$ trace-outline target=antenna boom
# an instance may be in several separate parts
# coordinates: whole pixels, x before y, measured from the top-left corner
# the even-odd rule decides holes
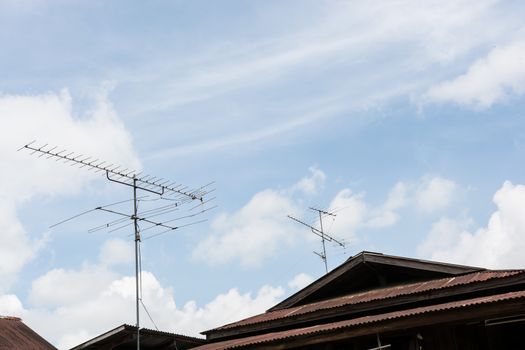
[[[28,149],[33,154],[39,154],[39,156],[47,156],[47,158],[53,158],[57,160],[62,160],[66,163],[72,163],[69,165],[80,165],[80,167],[88,167],[88,170],[103,171],[107,174],[108,180],[110,174],[117,176],[120,182],[129,186],[134,186],[134,178],[138,188],[151,192],[162,194],[166,191],[186,196],[192,199],[197,199],[202,200],[202,195],[183,191],[172,185],[168,186],[161,183],[163,179],[156,177],[147,176],[136,177],[136,172],[121,167],[114,164],[110,164],[106,165],[98,159],[93,159],[84,155],[71,152],[63,154],[66,150],[55,152],[56,146],[51,148],[48,144],[38,147],[32,145],[34,141],[23,146],[18,150]],[[124,179],[130,182],[125,182],[120,179]],[[115,181],[115,178],[110,180]],[[145,188],[150,186],[150,189]]]

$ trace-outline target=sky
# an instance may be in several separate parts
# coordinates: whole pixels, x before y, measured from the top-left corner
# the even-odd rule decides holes
[[[288,214],[319,228],[314,206],[337,214],[323,219],[324,231],[345,243],[345,248],[327,243],[328,268],[332,269],[362,250],[499,269],[525,267],[525,118],[525,4],[520,1],[465,0],[445,1],[226,0],[222,1],[88,1],[0,0],[0,225],[0,315],[17,316],[60,349],[67,349],[124,323],[135,325],[133,229],[129,226],[113,232],[88,230],[115,218],[94,212],[50,229],[53,224],[86,210],[132,198],[130,188],[106,181],[105,176],[16,150],[33,140],[102,159],[195,188],[213,182],[214,209],[199,216],[208,221],[142,241],[142,297],[151,319],[141,310],[143,327],[190,335],[261,312],[325,274],[323,261],[313,253],[322,250],[320,239],[307,228],[287,218]],[[119,210],[131,213],[132,202],[121,203]],[[156,204],[143,198],[139,204],[143,209]]]

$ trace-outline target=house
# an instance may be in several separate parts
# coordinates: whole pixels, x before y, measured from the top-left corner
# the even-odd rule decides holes
[[[413,259],[370,252],[363,252],[352,257],[335,269],[273,307],[265,313],[203,332],[208,343],[192,349],[198,350],[255,349],[319,349],[323,350],[400,349],[406,350],[463,349],[521,349],[525,347],[522,340],[525,330],[525,270],[489,270],[481,268]]]
[[[130,350],[137,348],[136,342],[137,326],[122,325],[118,327],[70,349],[73,350]],[[141,349],[148,350],[186,350],[205,343],[204,339],[196,338],[177,334],[142,328],[140,330],[140,341]]]
[[[25,324],[24,324],[20,318],[7,316],[0,316],[0,350],[58,350],[34,331]]]
[[[264,313],[202,332],[206,336],[206,340],[150,330],[141,330],[141,349],[210,350],[246,349],[351,350],[391,349],[396,350],[472,350],[523,349],[522,339],[525,332],[525,270],[490,270],[481,268],[414,259],[371,252],[361,252],[301,290],[276,305]],[[89,350],[93,349],[116,350],[134,349],[136,328],[124,325],[80,345],[71,350]]]

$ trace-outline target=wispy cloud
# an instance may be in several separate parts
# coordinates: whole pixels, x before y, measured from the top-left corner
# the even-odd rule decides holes
[[[355,111],[366,106],[377,106],[400,97],[408,97],[417,103],[429,88],[453,75],[471,59],[495,43],[501,43],[520,28],[519,16],[508,15],[516,10],[494,1],[468,1],[444,2],[436,1],[427,2],[407,1],[352,3],[327,3],[314,21],[301,17],[300,10],[294,18],[294,30],[266,36],[260,32],[249,42],[233,36],[226,42],[216,42],[212,49],[195,48],[180,58],[170,56],[156,61],[142,70],[131,74],[124,69],[116,75],[120,88],[131,92],[128,112],[137,119],[148,118],[170,119],[170,129],[178,135],[177,146],[154,155],[172,157],[213,150],[221,150],[234,145],[245,145],[295,131],[299,127],[308,127],[317,121],[345,114],[345,123],[356,115]],[[204,141],[195,143],[195,138],[185,135],[197,135]],[[142,92],[134,98],[134,90]]]
[[[229,42],[226,48],[231,54],[225,54],[219,51],[196,53],[194,59],[184,58],[184,64],[163,61],[146,69],[144,74],[133,74],[121,77],[121,81],[133,81],[144,83],[154,77],[153,81],[161,86],[160,93],[154,104],[144,105],[145,109],[139,109],[138,113],[160,110],[225,94],[232,90],[251,87],[277,80],[298,79],[299,75],[331,71],[344,66],[351,79],[352,66],[360,70],[367,61],[373,63],[364,67],[371,72],[378,68],[375,64],[385,64],[384,57],[397,47],[405,51],[407,55],[388,57],[389,65],[395,67],[402,61],[409,62],[417,58],[419,66],[415,69],[427,68],[434,63],[450,61],[479,45],[487,45],[489,40],[496,39],[506,30],[500,28],[505,19],[497,16],[487,17],[496,4],[492,1],[460,1],[447,3],[439,2],[393,1],[386,5],[382,2],[351,3],[331,3],[315,23],[305,21],[299,30],[274,38],[260,37],[254,42]],[[486,20],[490,20],[495,26],[487,25]],[[379,62],[375,60],[378,55],[383,59]],[[478,29],[482,26],[486,28],[482,33]],[[302,21],[300,13],[295,20]],[[204,60],[198,56],[213,57]],[[511,31],[513,20],[508,22]],[[405,16],[408,11],[411,15]]]
[[[215,139],[209,139],[199,143],[179,146],[168,148],[164,148],[160,151],[145,157],[145,159],[162,159],[171,158],[194,155],[193,154],[213,151],[214,152],[222,150],[224,148],[246,144],[252,144],[299,128],[338,113],[342,110],[341,106],[335,103],[331,104],[328,103],[324,106],[320,106],[314,111],[305,112],[298,117],[288,119],[284,117],[284,121],[280,123],[274,123],[268,127],[257,128],[257,130],[250,130],[234,133],[230,133]]]

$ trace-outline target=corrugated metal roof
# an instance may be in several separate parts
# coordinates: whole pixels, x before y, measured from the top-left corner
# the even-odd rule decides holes
[[[56,348],[22,322],[21,318],[13,317],[0,316],[0,349],[4,350],[25,350],[29,349],[34,350],[56,350]]]
[[[519,291],[496,295],[488,296],[465,300],[457,301],[405,310],[397,311],[376,315],[360,317],[354,319],[341,321],[301,328],[264,334],[212,343],[194,348],[194,350],[224,350],[268,343],[279,341],[296,337],[309,336],[316,334],[320,334],[355,327],[365,326],[386,321],[391,320],[425,314],[464,308],[516,299],[525,299],[525,291]]]
[[[72,350],[91,349],[97,349],[103,347],[103,345],[109,343],[114,345],[117,341],[119,344],[119,349],[135,348],[136,341],[134,337],[136,334],[136,326],[124,324],[70,349]],[[205,339],[178,334],[144,328],[140,328],[140,342],[142,346],[149,348],[154,348],[175,341],[180,349],[187,349],[204,343]]]
[[[476,283],[482,283],[489,280],[505,278],[520,275],[525,275],[525,270],[502,270],[500,271],[482,271],[459,276],[450,277],[422,282],[413,283],[352,294],[290,308],[271,311],[229,324],[204,332],[204,333],[246,326],[315,312],[321,310],[336,308],[344,306],[365,303],[378,300],[389,299],[407,295],[411,295]]]

